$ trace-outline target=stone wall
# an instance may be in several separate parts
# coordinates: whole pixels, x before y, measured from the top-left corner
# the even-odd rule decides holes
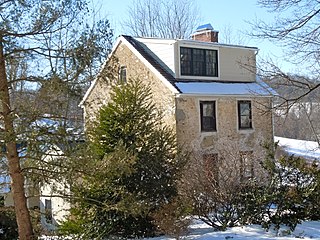
[[[104,70],[112,68],[118,68],[125,65],[127,69],[127,80],[134,79],[141,79],[146,85],[150,87],[153,94],[153,99],[160,111],[163,112],[165,124],[175,129],[175,97],[172,91],[167,87],[164,84],[137,56],[132,53],[132,52],[125,44],[121,43],[115,51],[114,57],[117,59],[117,63],[113,62],[107,64],[115,64],[119,65],[115,67],[109,66],[105,66]],[[114,79],[107,79],[100,77],[95,87],[91,92],[84,105],[86,125],[93,120],[94,120],[97,113],[101,106],[107,103],[110,97],[109,93],[110,91],[110,84],[116,82],[118,76],[114,76]],[[100,74],[101,76],[105,76],[105,74]]]
[[[273,127],[272,112],[269,110],[272,103],[270,98],[248,98],[230,97],[226,96],[222,97],[180,97],[176,99],[177,107],[177,137],[180,143],[187,149],[193,151],[194,157],[200,160],[203,154],[217,153],[225,159],[239,159],[239,152],[244,152],[248,151],[252,152],[256,163],[256,169],[259,162],[264,159],[266,150],[262,145],[273,142]],[[201,132],[200,119],[200,105],[199,101],[216,101],[217,132]],[[251,100],[252,104],[252,113],[253,129],[243,130],[238,129],[237,100]]]

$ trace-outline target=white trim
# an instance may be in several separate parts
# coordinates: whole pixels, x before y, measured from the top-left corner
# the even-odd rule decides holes
[[[182,40],[177,40],[179,45],[181,44],[184,45],[191,45],[196,47],[197,46],[200,48],[206,47],[217,48],[231,48],[244,49],[248,50],[249,49],[254,51],[258,51],[259,49],[256,47],[245,46],[239,45],[224,44],[220,43],[212,42],[208,42],[193,40],[188,40],[184,39]]]
[[[84,108],[84,102],[86,101],[90,94],[93,89],[97,83],[97,77],[96,77],[93,82],[92,82],[90,86],[86,92],[80,103],[78,105],[79,107]]]
[[[252,99],[244,98],[237,98],[236,101],[236,120],[237,124],[236,128],[238,133],[241,134],[251,133],[255,131],[253,117],[253,101]],[[251,128],[243,128],[241,129],[239,128],[240,124],[239,119],[239,115],[238,102],[240,101],[250,101],[251,105],[251,110],[250,108],[251,114]]]
[[[178,47],[178,54],[177,59],[176,57],[178,63],[177,65],[178,71],[175,73],[176,77],[176,78],[187,79],[196,80],[194,79],[202,80],[206,80],[210,81],[215,80],[220,80],[220,53],[219,48],[212,46],[205,46],[207,47],[201,46],[196,46],[188,44],[184,45],[182,45],[179,43],[177,47]],[[213,50],[217,51],[217,57],[216,62],[217,60],[217,66],[218,76],[198,76],[182,75],[181,72],[181,51],[181,47],[188,48],[206,50]]]
[[[199,131],[200,135],[207,135],[205,136],[213,135],[218,133],[218,119],[217,115],[218,107],[218,99],[214,98],[205,98],[207,99],[202,98],[198,98],[196,99],[195,99],[197,106],[198,111],[199,127]],[[215,114],[215,120],[216,130],[214,131],[202,131],[201,128],[201,115],[200,102],[214,102],[215,110],[214,108]]]

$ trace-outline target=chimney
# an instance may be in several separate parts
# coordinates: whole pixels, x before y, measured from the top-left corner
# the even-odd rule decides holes
[[[192,39],[197,41],[212,42],[218,42],[218,34],[219,32],[214,30],[211,24],[204,24],[206,25],[202,25],[197,28],[195,33],[191,35]]]

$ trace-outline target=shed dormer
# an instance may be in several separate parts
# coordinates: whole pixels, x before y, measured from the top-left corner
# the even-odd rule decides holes
[[[225,44],[218,43],[218,31],[215,31],[210,24],[199,26],[196,31],[192,36],[192,40],[180,39],[139,38],[135,38],[138,42],[158,60],[162,67],[167,69],[173,77],[180,81],[207,81],[230,82],[255,82],[256,78],[256,56],[258,49],[253,47]]]

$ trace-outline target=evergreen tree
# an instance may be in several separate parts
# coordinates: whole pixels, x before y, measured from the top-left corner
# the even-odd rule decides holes
[[[153,220],[153,215],[177,196],[177,188],[176,184],[184,164],[183,160],[178,152],[174,135],[171,130],[162,123],[161,116],[152,100],[152,95],[149,87],[144,86],[140,80],[131,80],[127,84],[112,87],[111,101],[101,109],[97,124],[89,133],[90,143],[90,151],[94,154],[86,159],[84,174],[81,181],[73,186],[75,199],[82,199],[74,203],[73,216],[61,229],[70,230],[70,226],[77,230],[82,229],[79,234],[88,239],[100,239],[114,235],[125,237],[132,237],[153,236],[157,230]]]

